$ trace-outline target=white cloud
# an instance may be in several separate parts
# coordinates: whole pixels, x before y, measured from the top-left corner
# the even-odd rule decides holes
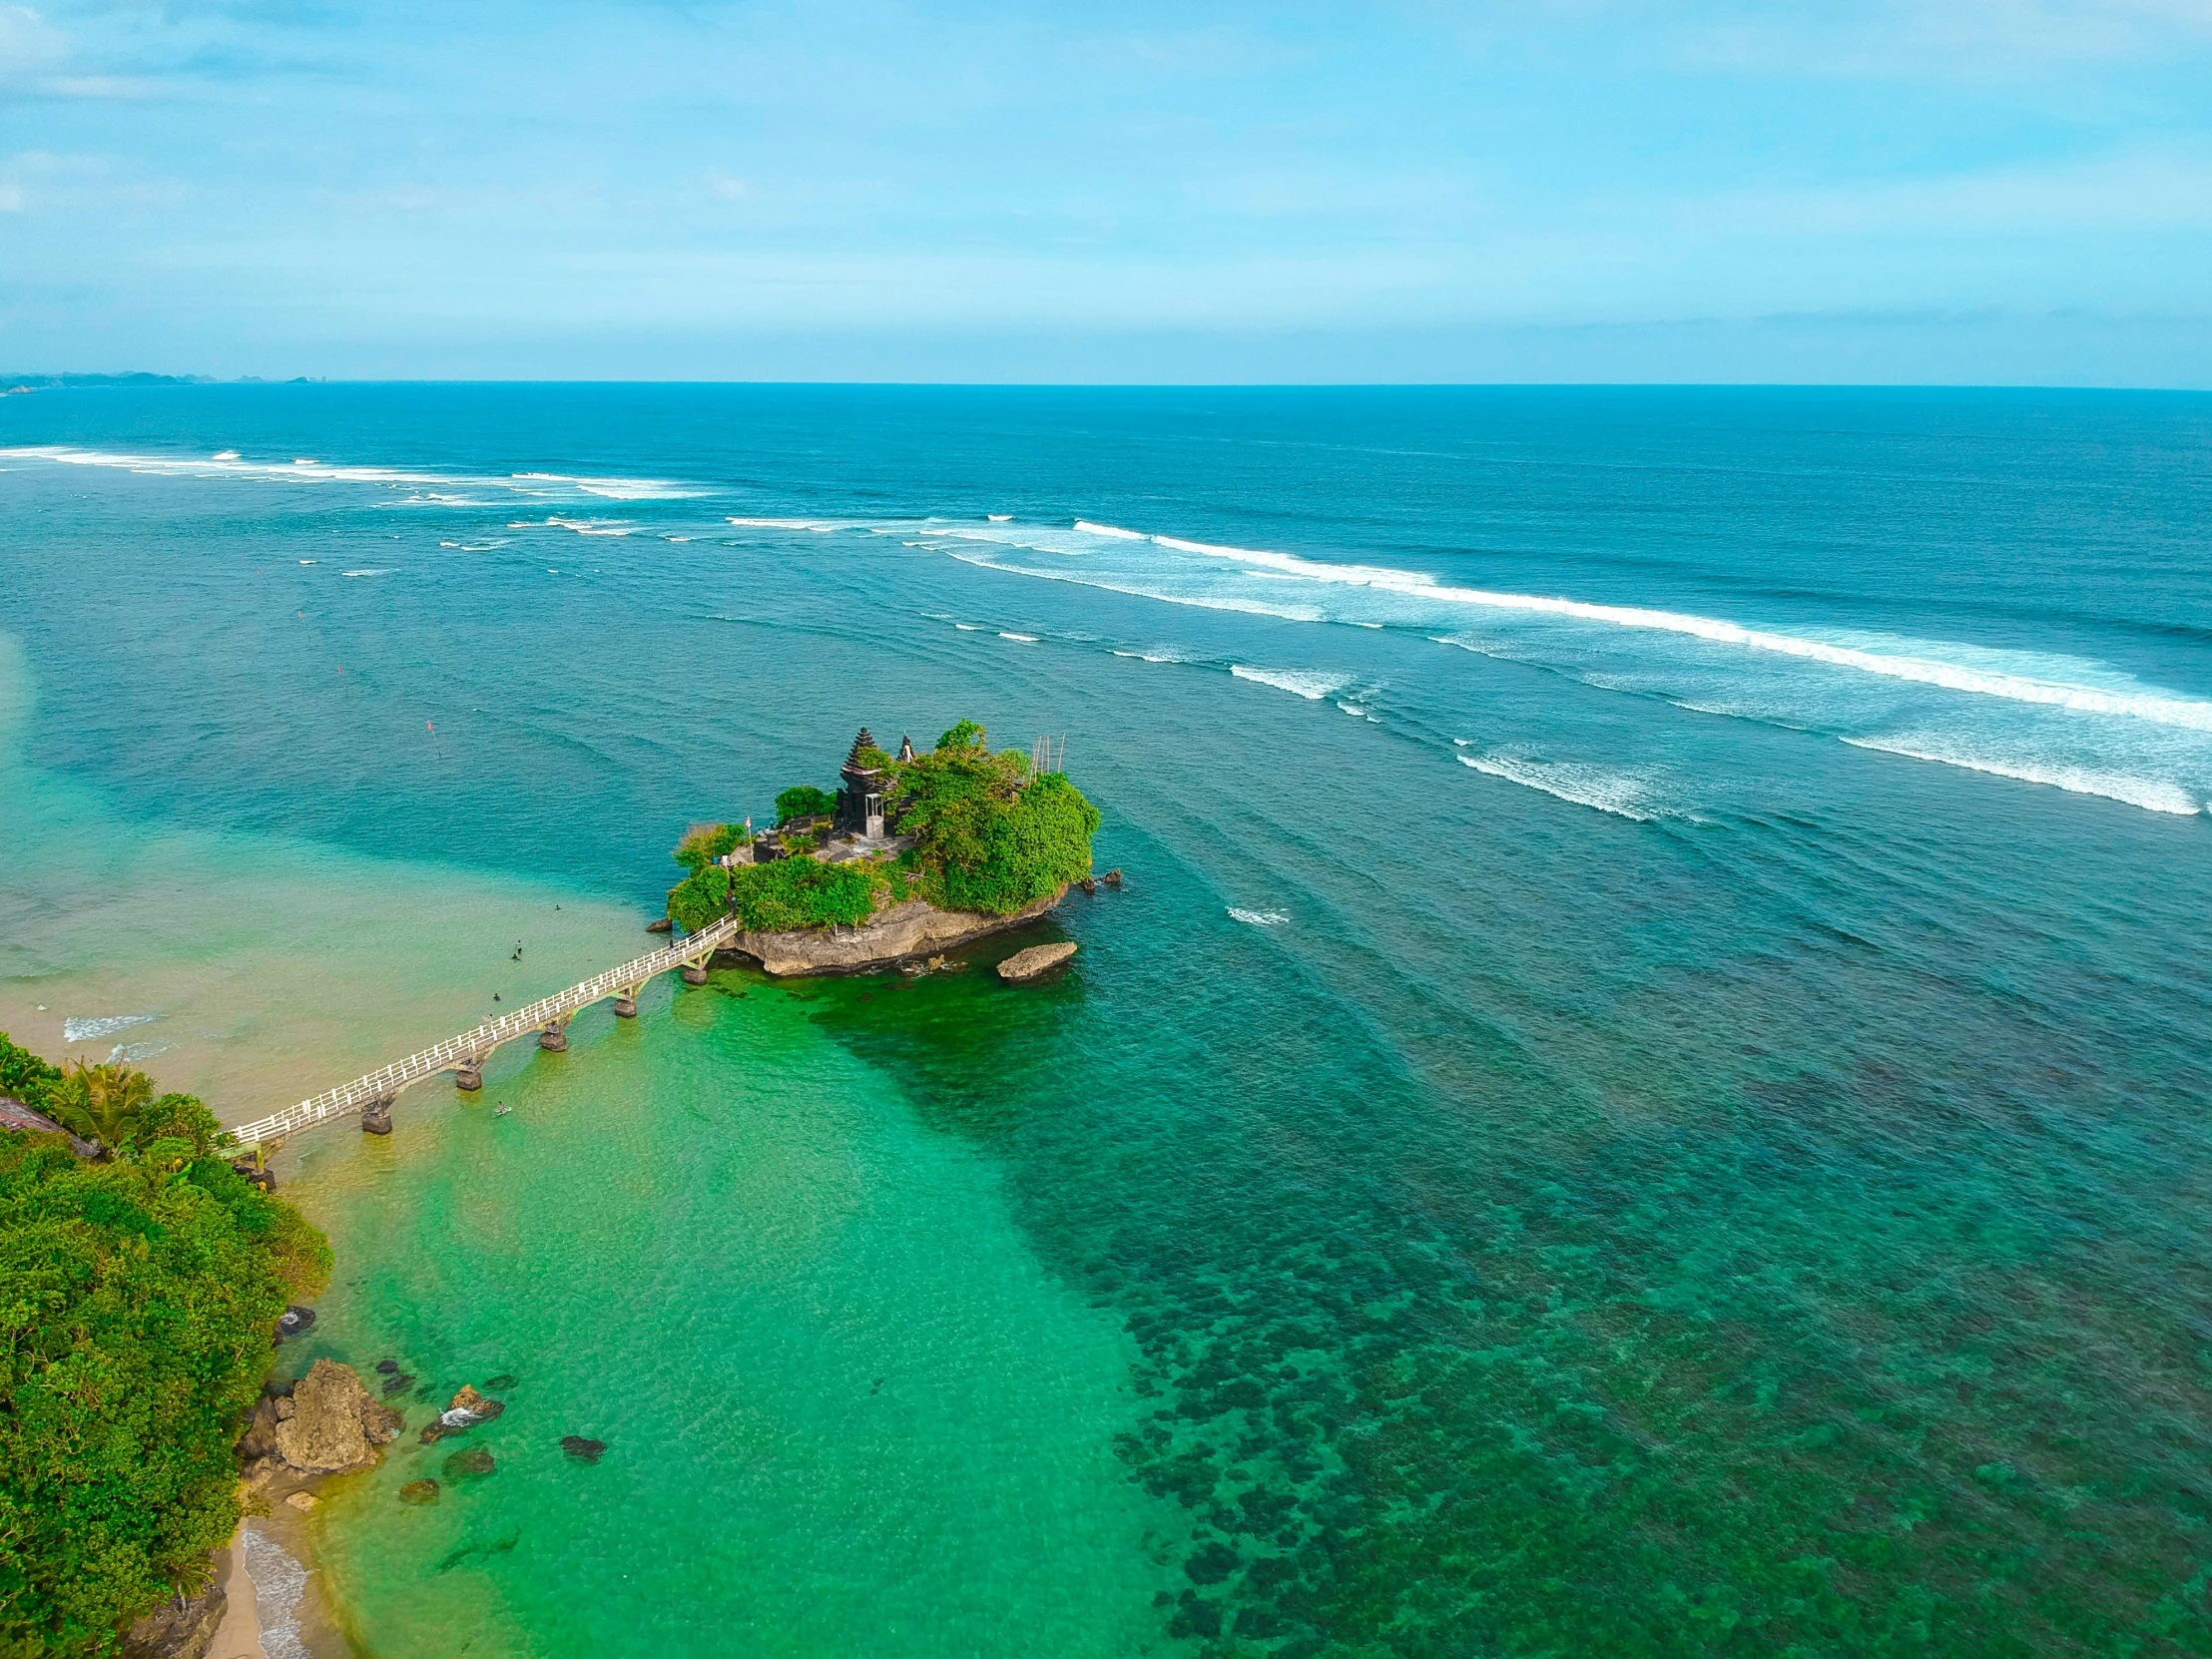
[[[24,194],[19,186],[12,184],[0,184],[0,213],[19,213],[24,210],[25,202]]]
[[[47,24],[38,12],[26,5],[0,5],[0,84],[21,81],[61,61],[67,49],[67,38]]]
[[[735,203],[751,200],[754,188],[745,180],[709,172],[703,181],[708,191],[721,200]]]

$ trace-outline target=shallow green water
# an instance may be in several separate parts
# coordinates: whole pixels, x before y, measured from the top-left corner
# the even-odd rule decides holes
[[[328,1351],[366,1370],[388,1355],[434,1398],[407,1404],[417,1426],[462,1383],[511,1374],[507,1412],[465,1436],[422,1448],[411,1432],[381,1469],[334,1500],[322,1530],[331,1587],[377,1652],[873,1654],[888,1651],[1115,1654],[1168,1651],[1151,1598],[1180,1572],[1187,1519],[1128,1483],[1110,1447],[1136,1420],[1128,1336],[1041,1269],[1010,1221],[995,1172],[964,1146],[920,1129],[896,1084],[819,1033],[808,1004],[724,974],[710,988],[649,997],[634,1025],[602,1013],[579,1020],[570,1052],[496,1064],[479,1103],[425,1106],[388,1142],[350,1135],[315,1144],[290,1190],[350,1248],[311,1344],[295,1345],[291,1365]],[[496,1472],[470,1481],[444,1474],[447,1454],[476,1446],[495,1454]],[[397,1504],[398,1485],[425,1475],[447,1480],[435,1509]],[[568,1433],[609,1443],[596,1465],[563,1454]]]

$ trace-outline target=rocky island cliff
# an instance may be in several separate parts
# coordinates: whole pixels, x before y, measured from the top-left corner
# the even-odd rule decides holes
[[[695,827],[673,853],[693,873],[669,894],[670,921],[690,933],[736,913],[746,928],[727,948],[779,976],[860,972],[917,960],[1037,920],[1059,904],[1070,885],[1091,877],[1091,839],[1101,817],[1066,778],[1020,750],[990,751],[983,728],[963,720],[922,755],[905,739],[895,755],[882,751],[863,727],[844,764],[835,796],[803,785],[778,796],[776,829],[755,834],[750,822]]]

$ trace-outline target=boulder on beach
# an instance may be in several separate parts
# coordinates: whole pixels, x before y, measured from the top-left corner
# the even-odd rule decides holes
[[[607,1442],[576,1435],[563,1436],[560,1443],[563,1450],[571,1456],[587,1462],[596,1462],[607,1448]]]
[[[317,1506],[318,1500],[314,1495],[304,1490],[288,1493],[283,1501],[289,1506],[303,1513],[310,1511]]]
[[[357,1376],[347,1367],[327,1359],[318,1359],[291,1390],[288,1413],[281,1412],[277,1400],[265,1398],[264,1404],[275,1421],[272,1450],[283,1466],[302,1473],[326,1473],[369,1466],[374,1460],[374,1448],[395,1438],[403,1422],[398,1412],[371,1397]]]
[[[124,1659],[206,1659],[223,1622],[229,1604],[223,1574],[217,1571],[197,1594],[186,1598],[171,1595],[126,1630],[120,1646]]]
[[[1005,983],[1018,984],[1031,982],[1059,967],[1076,954],[1078,947],[1075,943],[1063,941],[1029,947],[1000,962],[997,968],[998,975]]]
[[[435,1504],[438,1500],[440,1488],[436,1479],[422,1478],[402,1484],[397,1494],[402,1503],[417,1506]]]

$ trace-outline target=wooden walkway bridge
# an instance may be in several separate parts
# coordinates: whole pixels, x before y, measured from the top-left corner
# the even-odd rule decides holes
[[[388,1128],[388,1110],[399,1092],[415,1082],[452,1070],[463,1091],[481,1088],[481,1064],[500,1043],[534,1034],[542,1047],[557,1050],[566,1048],[566,1025],[579,1009],[613,996],[617,1016],[634,1017],[637,994],[658,974],[681,967],[688,983],[704,983],[706,963],[716,950],[743,930],[742,918],[730,915],[655,952],[608,971],[276,1113],[231,1130],[243,1148],[251,1149],[350,1113],[360,1113],[364,1128]]]

